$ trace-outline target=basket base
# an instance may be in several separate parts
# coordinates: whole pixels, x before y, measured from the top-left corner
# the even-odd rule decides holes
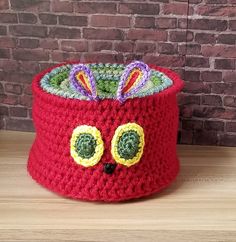
[[[35,143],[34,143],[31,149],[28,161],[27,169],[32,178],[38,183],[44,187],[61,196],[78,200],[92,201],[113,202],[117,202],[140,198],[144,197],[149,196],[158,192],[169,186],[175,179],[179,172],[179,163],[178,158],[171,162],[173,165],[171,169],[161,177],[159,178],[162,182],[151,187],[149,185],[148,189],[137,192],[132,194],[125,194],[125,192],[123,196],[114,196],[114,192],[110,197],[106,192],[106,195],[102,194],[95,196],[89,196],[89,194],[85,192],[78,193],[70,192],[64,188],[61,184],[53,180],[51,175],[49,179],[47,174],[43,171],[50,170],[50,168],[45,170],[45,162],[42,163],[41,159],[37,155],[37,147]]]

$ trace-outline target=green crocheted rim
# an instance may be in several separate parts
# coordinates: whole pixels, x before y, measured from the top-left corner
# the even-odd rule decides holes
[[[80,134],[76,141],[75,146],[77,152],[80,157],[83,158],[89,159],[90,158],[95,154],[95,149],[97,144],[96,140],[93,136],[93,135],[86,133],[82,133],[84,134]]]
[[[119,153],[120,157],[128,160],[134,158],[138,152],[139,151],[140,137],[136,131],[131,130],[123,133],[118,142],[117,145],[118,155]]]
[[[87,65],[91,70],[95,78],[98,95],[99,99],[112,98],[116,99],[116,94],[121,76],[126,66],[122,64],[102,64],[104,63],[95,64],[97,63],[87,64]],[[40,82],[41,86],[46,92],[67,98],[72,98],[84,100],[88,100],[88,98],[77,92],[72,86],[69,81],[69,75],[72,65],[68,64],[54,69],[50,72],[43,76]],[[150,77],[145,86],[136,93],[128,98],[142,97],[154,94],[160,92],[169,87],[173,84],[172,80],[170,79],[163,73],[153,69],[151,69],[151,73]]]

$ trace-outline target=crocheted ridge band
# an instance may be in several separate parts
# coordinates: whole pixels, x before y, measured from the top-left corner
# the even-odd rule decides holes
[[[105,68],[105,64],[94,64],[64,63],[48,69],[35,76],[32,86],[34,99],[33,104],[33,116],[36,132],[36,137],[29,154],[28,165],[28,170],[33,179],[46,188],[63,196],[77,199],[97,201],[116,202],[146,196],[157,192],[168,186],[175,179],[179,169],[179,163],[176,152],[176,146],[178,123],[178,109],[176,95],[183,87],[183,82],[176,73],[170,70],[139,62],[135,62],[126,66],[117,64],[109,65],[104,78],[96,77],[96,69],[99,65]],[[111,67],[117,71],[116,80],[106,77]],[[164,88],[159,86],[165,83],[164,78],[170,84]],[[153,82],[154,78],[158,73],[162,74]]]
[[[127,66],[120,64],[112,64],[92,63],[79,66],[73,65],[70,64],[59,66],[43,76],[40,83],[42,88],[49,93],[68,98],[73,98],[83,100],[90,100],[93,96],[95,99],[96,95],[99,99],[104,99],[111,98],[116,99],[121,99],[120,93],[123,86],[118,84],[121,83],[122,76],[125,80],[132,76],[134,77],[139,75],[143,77],[139,79],[141,86],[139,89],[134,89],[132,93],[126,97],[131,98],[148,96],[162,91],[171,86],[173,83],[171,79],[163,73],[151,68],[147,72],[145,69],[146,65],[142,67],[142,63],[136,61]],[[78,81],[77,77],[73,77],[78,69],[88,74],[90,80],[92,80],[90,87],[91,95],[87,95],[86,90],[81,89],[77,90]],[[87,84],[90,84],[87,79]]]

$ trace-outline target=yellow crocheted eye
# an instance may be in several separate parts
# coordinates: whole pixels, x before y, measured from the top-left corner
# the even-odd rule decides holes
[[[137,163],[138,163],[142,156],[145,143],[144,138],[144,133],[143,128],[139,125],[135,123],[128,123],[118,127],[116,130],[111,143],[111,151],[112,155],[116,162],[126,166],[129,167]]]
[[[71,155],[76,163],[81,165],[85,167],[88,167],[93,166],[98,163],[102,156],[104,151],[104,144],[100,132],[96,127],[84,125],[83,125],[76,127],[73,131],[72,136],[70,142],[70,149]]]

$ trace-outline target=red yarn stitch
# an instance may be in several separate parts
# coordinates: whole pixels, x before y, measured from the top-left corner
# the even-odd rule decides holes
[[[165,90],[159,93],[141,98],[128,99],[122,104],[116,100],[107,99],[99,101],[85,101],[74,99],[66,99],[62,97],[50,94],[42,90],[39,83],[43,75],[52,70],[55,66],[46,70],[35,76],[32,86],[34,98],[33,107],[33,117],[37,135],[30,152],[28,163],[28,170],[30,174],[37,182],[58,194],[76,199],[90,200],[111,201],[113,202],[146,196],[159,191],[169,185],[175,178],[179,170],[179,162],[176,153],[176,146],[178,122],[178,108],[176,100],[176,93],[181,90],[183,83],[176,73],[170,70],[150,65],[150,67],[163,72],[173,80],[174,84]],[[122,165],[118,164],[113,174],[109,175],[103,172],[103,164],[108,162],[115,163],[111,154],[111,141],[117,127],[128,122],[135,122],[143,127],[145,135],[145,143],[144,152],[140,162],[128,168]],[[73,159],[70,155],[70,139],[74,128],[83,124],[95,126],[101,131],[105,147],[105,150],[102,158],[98,164],[92,167],[86,168],[75,163]],[[56,66],[64,65],[64,63]]]

